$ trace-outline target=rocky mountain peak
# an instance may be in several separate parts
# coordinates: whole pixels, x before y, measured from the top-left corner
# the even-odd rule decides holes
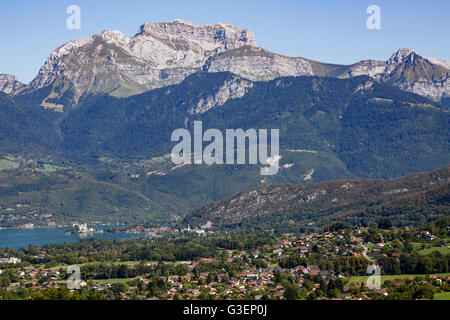
[[[450,62],[445,61],[434,58],[426,57],[420,54],[416,51],[411,49],[405,48],[401,48],[391,56],[389,60],[387,61],[387,65],[395,66],[404,63],[411,63],[413,64],[417,62],[424,62],[432,64],[437,65],[446,69],[450,70]]]
[[[312,75],[338,77],[352,77],[360,75],[367,75],[381,81],[408,91],[429,97],[437,101],[450,95],[449,62],[422,56],[412,49],[401,48],[386,61],[365,60],[348,66],[327,64],[299,57],[289,57],[271,52],[257,46],[253,32],[247,29],[240,29],[228,23],[198,25],[188,21],[178,19],[172,22],[152,22],[142,24],[134,36],[128,37],[119,31],[105,30],[88,38],[71,41],[55,49],[50,55],[34,80],[23,90],[18,90],[22,85],[16,82],[12,87],[5,86],[6,80],[2,80],[3,92],[10,94],[16,94],[23,91],[28,92],[56,84],[56,91],[51,91],[52,99],[59,99],[68,88],[74,91],[74,106],[83,94],[102,93],[123,97],[181,82],[188,76],[197,72],[229,72],[252,81],[268,81],[279,77]]]
[[[403,63],[410,62],[414,62],[415,58],[419,56],[420,57],[421,57],[416,51],[406,48],[401,48],[394,53],[386,63],[386,68],[385,72],[389,73],[393,71],[397,66]]]
[[[203,50],[208,51],[219,49],[227,50],[239,47],[245,45],[257,46],[253,32],[247,29],[242,30],[230,24],[223,23],[204,25],[199,25],[180,19],[178,19],[173,22],[153,23],[146,23],[140,26],[139,30],[135,37],[144,36],[150,36],[161,39],[176,40],[193,43],[201,46]]]
[[[395,52],[391,57],[390,60],[392,61],[401,62],[407,57],[412,54],[416,54],[418,53],[414,50],[407,48],[401,48]]]
[[[8,74],[5,74],[1,73],[0,76],[0,80],[7,81],[18,81],[18,78],[16,76]]]
[[[405,91],[412,92],[429,98],[435,101],[439,101],[443,98],[450,96],[450,63],[445,61],[426,57],[411,49],[405,48],[401,48],[394,53],[387,61],[361,61],[351,66],[346,72],[345,76],[368,75],[383,82],[397,87]]]
[[[119,31],[105,30],[88,38],[71,41],[54,50],[47,59],[36,78],[28,85],[29,92],[52,84],[59,79],[65,83],[62,89],[73,88],[75,92],[75,100],[84,94],[93,93],[106,93],[118,96],[127,96],[143,92],[155,88],[181,82],[187,76],[200,70],[208,58],[218,53],[246,46],[257,46],[253,33],[247,29],[241,30],[230,24],[222,23],[211,25],[197,25],[190,22],[178,19],[173,22],[151,23],[145,23],[141,25],[137,34],[131,37],[127,37]],[[61,96],[63,92],[52,92],[53,97]]]
[[[108,30],[104,30],[99,34],[97,36],[102,38],[104,41],[109,42],[120,44],[127,41],[128,39],[123,33],[117,30],[110,30],[106,29]]]
[[[16,91],[24,86],[18,79],[16,76],[7,74],[0,74],[0,92],[3,92],[7,94],[14,94]]]
[[[402,48],[392,55],[390,59],[386,62],[386,68],[382,75],[382,80],[386,83],[397,87],[405,91],[413,92],[420,95],[425,96],[433,100],[438,101],[450,95],[450,69],[446,68],[448,63],[434,59],[428,58],[410,49]]]

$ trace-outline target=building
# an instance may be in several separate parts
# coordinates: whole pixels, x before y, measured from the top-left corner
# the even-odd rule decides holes
[[[8,263],[13,264],[20,263],[21,261],[21,259],[19,258],[12,257],[8,258],[2,258],[0,259],[0,263]]]

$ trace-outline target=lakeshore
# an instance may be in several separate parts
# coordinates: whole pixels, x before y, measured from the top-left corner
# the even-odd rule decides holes
[[[89,237],[101,239],[106,239],[110,240],[115,239],[120,239],[137,238],[143,234],[136,234],[121,232],[107,233],[109,232],[98,233],[80,234],[74,233],[70,234],[66,233],[72,229],[68,226],[66,227],[38,228],[26,229],[16,229],[12,228],[0,229],[0,248],[16,248],[14,249],[30,246],[28,245],[43,246],[48,244],[69,243],[76,242],[83,238]],[[95,229],[102,230],[111,226],[97,226]]]

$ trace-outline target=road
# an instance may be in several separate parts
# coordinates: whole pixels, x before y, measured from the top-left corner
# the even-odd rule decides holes
[[[362,244],[361,245],[363,248],[364,249],[362,253],[362,256],[371,262],[374,262],[374,260],[370,258],[367,254],[368,248]]]

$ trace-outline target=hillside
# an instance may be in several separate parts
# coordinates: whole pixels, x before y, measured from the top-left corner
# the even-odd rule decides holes
[[[152,90],[142,94],[126,98],[118,98],[105,95],[90,96],[81,100],[76,108],[65,108],[61,113],[41,108],[36,104],[49,92],[44,89],[25,95],[11,97],[4,94],[0,96],[0,110],[2,114],[0,156],[4,158],[11,154],[30,160],[47,162],[70,168],[77,174],[145,195],[153,205],[142,214],[149,218],[157,216],[166,221],[171,221],[174,216],[182,216],[211,202],[218,201],[244,190],[274,184],[299,184],[341,179],[372,178],[394,178],[420,171],[432,170],[449,163],[449,113],[447,109],[425,98],[383,84],[366,76],[343,79],[316,77],[287,77],[264,82],[253,82],[229,73],[202,73],[192,75],[179,84]],[[195,120],[202,120],[204,129],[216,128],[222,131],[229,128],[280,128],[280,169],[278,175],[261,177],[259,165],[222,166],[218,165],[189,165],[179,168],[170,161],[170,153],[174,144],[169,140],[173,130],[185,127],[191,130]],[[87,220],[93,221],[98,214],[108,220],[101,204],[97,209],[84,211]],[[36,208],[52,208],[53,203],[44,197]],[[77,211],[76,206],[72,210],[59,211],[61,215]],[[126,210],[130,206],[126,201],[121,210]]]
[[[60,114],[31,105],[26,106],[19,101],[1,92],[0,93],[0,155],[9,153],[14,154],[25,154],[32,153],[36,154],[55,153],[55,146],[60,145],[57,122],[60,117]]]
[[[29,85],[23,85],[13,76],[0,74],[0,91],[13,95],[29,94],[42,89],[48,90],[48,94],[38,104],[46,108],[59,108],[76,106],[80,99],[91,94],[106,94],[118,97],[127,97],[153,89],[180,83],[190,75],[201,72],[213,73],[220,72],[229,72],[252,81],[269,81],[279,77],[296,76],[323,76],[341,78],[348,78],[365,75],[403,90],[424,96],[436,102],[445,102],[450,95],[449,62],[423,56],[411,49],[403,48],[398,50],[386,61],[363,60],[350,65],[335,65],[299,57],[290,57],[268,51],[258,46],[253,32],[247,29],[242,30],[230,24],[224,23],[204,25],[197,25],[188,21],[178,19],[172,22],[143,23],[134,36],[128,37],[119,31],[105,30],[90,37],[71,41],[60,46],[51,52],[38,74]]]
[[[0,226],[5,227],[20,227],[31,223],[35,226],[46,226],[83,221],[85,222],[130,223],[138,221],[146,221],[151,217],[156,218],[159,208],[146,197],[138,192],[126,189],[120,186],[98,181],[85,176],[73,174],[64,170],[50,173],[44,173],[33,170],[0,173]],[[150,209],[153,214],[149,214]]]
[[[287,57],[258,47],[253,32],[224,23],[201,26],[182,20],[172,22],[143,24],[134,36],[128,37],[118,31],[106,30],[90,37],[69,42],[54,50],[31,83],[22,85],[13,75],[0,74],[0,160],[5,162],[6,175],[29,173],[22,168],[14,169],[7,162],[11,157],[70,169],[65,174],[81,176],[90,187],[86,193],[90,198],[79,205],[77,191],[83,186],[70,177],[64,190],[43,189],[34,194],[20,193],[0,198],[5,207],[18,204],[29,198],[33,200],[32,210],[55,213],[56,221],[72,221],[76,219],[102,221],[158,219],[165,222],[181,217],[209,203],[222,200],[238,192],[262,186],[285,184],[293,185],[343,179],[374,178],[391,179],[422,171],[429,171],[450,163],[449,126],[449,62],[423,56],[411,49],[400,49],[386,61],[365,60],[349,65],[335,65],[298,57]],[[194,121],[202,121],[204,129],[274,129],[280,129],[280,170],[276,176],[260,176],[260,165],[219,166],[197,165],[176,166],[170,161],[172,131],[182,127],[192,131]],[[134,200],[119,198],[122,191]],[[26,183],[34,183],[35,176],[28,176]],[[125,218],[117,218],[116,212],[122,212]]]
[[[308,224],[320,226],[336,221],[352,224],[363,224],[367,225],[375,222],[382,217],[388,217],[395,225],[423,224],[450,212],[449,202],[450,188],[450,165],[434,171],[414,174],[409,176],[393,180],[342,180],[301,185],[275,185],[257,188],[240,193],[223,201],[208,205],[186,217],[183,222],[192,226],[201,226],[211,221],[213,227],[238,227],[260,229],[275,228],[293,230],[307,227]]]
[[[63,119],[60,126],[65,152],[74,157],[90,158],[101,157],[146,159],[170,153],[174,144],[170,142],[171,133],[176,129],[186,127],[192,129],[194,120],[202,120],[204,128],[216,128],[223,131],[228,128],[280,128],[280,148],[288,150],[310,150],[343,163],[347,174],[342,176],[393,178],[419,171],[431,170],[449,163],[449,111],[424,98],[384,85],[366,76],[344,79],[313,77],[286,77],[267,82],[252,82],[228,73],[194,74],[178,85],[153,90],[137,96],[121,99],[106,96],[87,99]],[[320,175],[322,168],[312,167],[316,173]]]

